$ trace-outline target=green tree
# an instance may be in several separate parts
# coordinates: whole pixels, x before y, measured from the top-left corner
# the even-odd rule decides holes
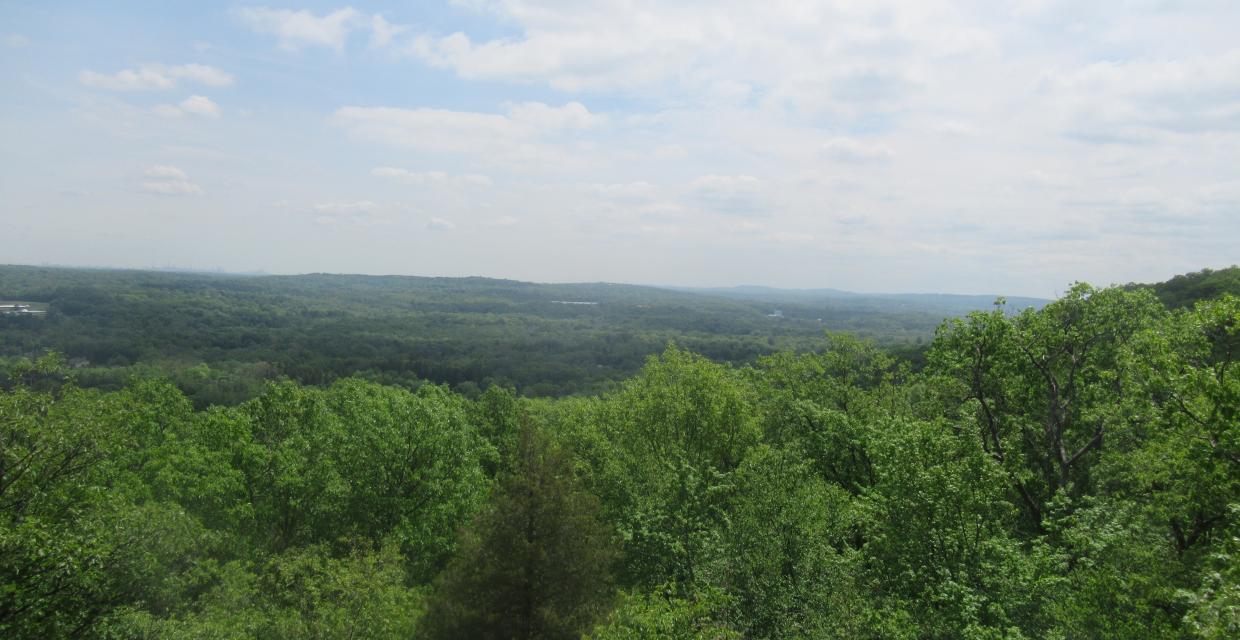
[[[625,586],[646,590],[669,581],[680,596],[711,580],[707,574],[722,548],[720,543],[726,523],[726,496],[731,487],[729,477],[751,447],[762,439],[751,384],[738,371],[671,346],[662,355],[650,359],[640,375],[592,407],[590,418],[607,443],[591,450],[592,487],[603,497],[606,517],[617,525],[623,541],[623,556],[620,577]]]
[[[865,495],[865,560],[870,578],[877,584],[885,605],[910,612],[920,638],[982,638],[1021,637],[1021,629],[1035,630],[1043,625],[1039,595],[1046,590],[1045,571],[1022,554],[1020,545],[1009,533],[1016,511],[1004,497],[1003,470],[968,430],[958,430],[943,422],[893,420],[883,424],[874,451],[877,482]]]
[[[576,639],[604,614],[612,596],[610,566],[614,557],[611,531],[599,521],[597,500],[577,486],[570,457],[533,429],[527,427],[521,434],[513,473],[503,476],[490,502],[467,532],[459,550],[439,581],[425,620],[425,632],[430,638]]]
[[[880,418],[905,411],[908,401],[899,397],[895,383],[904,375],[893,359],[872,343],[844,335],[829,334],[827,347],[821,352],[805,354],[781,353],[759,360],[755,372],[761,392],[761,411],[766,443],[797,448],[804,453],[823,477],[855,493],[873,482],[873,470],[869,455],[870,425]]]
[[[66,383],[40,387],[45,391],[30,390],[21,380],[10,393],[0,393],[0,635],[16,638],[81,637],[94,635],[120,607],[139,604],[164,612],[180,604],[199,584],[190,569],[214,547],[212,539],[193,516],[149,490],[145,482],[162,435],[144,431],[147,424],[133,409],[157,406],[158,391],[135,405],[131,397],[80,390]],[[20,368],[28,371],[43,368],[39,381],[56,372],[43,364]],[[174,405],[183,398],[172,388],[166,398]],[[171,414],[164,426],[173,431],[179,417]]]
[[[254,640],[296,640],[307,638],[322,640],[350,640],[358,637],[379,640],[403,640],[413,637],[422,611],[422,590],[407,587],[403,561],[398,546],[390,543],[374,550],[367,542],[359,542],[338,558],[324,544],[302,547],[252,563],[233,561],[214,570],[215,583],[190,606],[169,615],[154,615],[148,610],[126,611],[117,616],[110,629],[115,637],[179,640],[203,640],[220,638]]]
[[[1079,283],[1060,299],[1039,310],[1028,309],[1012,318],[999,309],[944,323],[929,355],[931,372],[951,382],[961,402],[957,410],[975,415],[981,447],[1003,466],[1024,514],[1026,527],[1033,532],[1041,531],[1045,503],[1061,489],[1077,497],[1092,490],[1090,470],[1109,436],[1127,428],[1132,388],[1125,384],[1124,351],[1139,332],[1156,324],[1167,313],[1149,291],[1126,291],[1116,288],[1099,290]]]
[[[428,581],[444,564],[454,548],[456,529],[474,514],[484,497],[485,480],[479,457],[489,456],[468,417],[463,400],[443,388],[427,384],[413,393],[357,380],[343,380],[322,391],[289,383],[274,384],[261,396],[241,408],[250,417],[251,431],[233,443],[238,464],[243,467],[260,543],[275,551],[350,537],[366,537],[377,543],[391,535],[399,542],[415,578]]]
[[[624,596],[606,620],[588,636],[589,640],[740,640],[745,635],[729,625],[726,619],[732,601],[717,589],[704,589],[688,598],[676,597],[661,588],[658,593]]]
[[[734,601],[733,624],[749,638],[864,638],[873,621],[864,619],[867,606],[862,586],[857,584],[861,557],[849,544],[857,524],[855,511],[848,491],[817,476],[808,462],[796,452],[759,447],[752,451],[735,475],[736,490],[731,499],[729,525],[725,539],[723,581]]]

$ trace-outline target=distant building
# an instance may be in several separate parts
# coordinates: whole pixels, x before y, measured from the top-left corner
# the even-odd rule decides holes
[[[6,303],[0,305],[0,315],[41,315],[46,313],[46,310],[35,309],[31,308],[31,305],[22,303]]]
[[[779,309],[776,309],[771,312],[773,313],[768,314],[768,317],[777,318],[783,318],[784,316],[783,311]]]

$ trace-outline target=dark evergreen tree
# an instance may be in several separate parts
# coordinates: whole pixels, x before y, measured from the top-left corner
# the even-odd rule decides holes
[[[520,434],[512,472],[503,476],[490,502],[467,533],[457,555],[442,576],[424,621],[424,630],[429,638],[528,639],[578,638],[604,613],[612,597],[610,568],[613,558],[612,533],[599,521],[597,499],[577,486],[570,456],[529,425]]]

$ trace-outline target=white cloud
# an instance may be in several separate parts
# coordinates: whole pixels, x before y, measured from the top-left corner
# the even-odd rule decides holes
[[[23,35],[15,33],[10,33],[3,36],[2,41],[4,46],[11,48],[21,48],[30,45],[30,39]]]
[[[1075,186],[1075,181],[1068,174],[1056,172],[1049,172],[1041,170],[1032,170],[1027,173],[1025,181],[1029,185],[1034,188],[1041,189],[1060,190]]]
[[[1056,105],[1068,133],[1078,138],[1108,141],[1144,141],[1161,132],[1182,133],[1226,131],[1240,131],[1240,48],[1223,55],[1176,60],[1133,60],[1122,62],[1103,61],[1065,70],[1055,70],[1045,74],[1040,85]]]
[[[759,242],[791,246],[803,246],[812,245],[815,241],[815,236],[809,233],[781,230],[772,230],[770,226],[764,223],[747,220],[733,220],[721,225],[723,230],[738,237],[742,243],[749,244]]]
[[[671,3],[658,0],[608,0],[567,4],[559,0],[503,0],[467,3],[514,27],[518,34],[479,40],[463,32],[419,35],[406,48],[409,54],[434,67],[448,69],[467,79],[545,84],[565,91],[654,91],[668,96],[674,88],[702,99],[736,102],[759,99],[809,114],[847,112],[854,116],[890,109],[918,82],[917,68],[942,59],[994,55],[999,39],[989,30],[959,18],[962,11],[951,2],[936,0],[914,3],[898,0],[875,0],[871,2],[775,0],[757,3],[746,0],[721,0],[710,3]]]
[[[769,239],[778,243],[792,245],[805,245],[812,244],[816,238],[811,234],[796,232],[791,232],[781,231],[772,233],[767,236]]]
[[[708,210],[718,213],[741,215],[746,214],[765,214],[768,205],[764,183],[756,177],[748,175],[723,175],[707,174],[694,179],[689,185],[692,196],[701,205]]]
[[[205,96],[193,95],[176,105],[160,104],[152,107],[152,112],[161,117],[170,118],[178,118],[188,114],[214,119],[220,117],[221,111],[218,105]]]
[[[218,105],[205,96],[197,95],[193,95],[180,103],[180,108],[186,112],[192,114],[210,118],[218,118],[220,115],[220,109]]]
[[[936,121],[928,125],[928,131],[946,136],[963,137],[977,136],[981,133],[977,126],[966,122],[954,121]]]
[[[181,169],[177,167],[169,165],[155,165],[147,168],[144,173],[147,177],[154,178],[163,178],[184,180],[188,178],[187,174]]]
[[[204,191],[201,186],[191,181],[187,173],[178,167],[170,165],[154,165],[146,168],[143,175],[150,179],[140,183],[141,189],[149,193],[164,195],[202,195]]]
[[[257,33],[276,36],[282,49],[295,51],[307,46],[322,46],[341,51],[353,29],[363,24],[362,15],[350,6],[320,16],[306,10],[277,10],[264,7],[242,7],[235,12],[242,23]]]
[[[78,78],[83,85],[95,88],[120,91],[141,90],[161,90],[175,88],[181,80],[216,87],[230,86],[234,81],[233,76],[217,68],[200,64],[174,65],[145,65],[137,69],[125,69],[111,75],[107,75],[88,70],[80,72]]]
[[[553,107],[539,103],[508,104],[508,114],[424,108],[410,109],[391,107],[343,107],[334,112],[333,121],[359,138],[430,152],[461,154],[479,163],[545,168],[571,166],[567,149],[548,143],[568,131],[595,126],[602,119],[578,103],[569,103],[561,107]]]
[[[456,225],[450,221],[446,219],[438,217],[433,217],[428,220],[426,227],[432,230],[445,231],[455,229]]]
[[[380,14],[375,14],[371,16],[371,36],[369,45],[373,48],[379,48],[388,46],[394,38],[412,30],[411,26],[394,24],[388,21]]]
[[[330,202],[313,205],[312,209],[316,212],[321,214],[336,215],[362,215],[371,213],[375,211],[377,206],[374,202],[367,200],[362,201],[344,202]]]
[[[843,137],[836,137],[822,144],[822,152],[832,159],[844,162],[879,162],[888,160],[894,156],[894,152],[886,145],[879,143],[868,143],[853,138]]]
[[[504,115],[424,108],[408,109],[389,107],[344,107],[336,111],[333,120],[359,137],[405,146],[440,151],[457,151],[483,148],[493,141],[505,141],[529,136],[531,132],[523,131]]]
[[[596,194],[605,199],[622,202],[637,202],[648,201],[656,197],[658,189],[655,185],[645,181],[638,181],[629,183],[603,184],[593,185],[592,189]]]
[[[281,48],[290,51],[298,51],[306,47],[314,46],[327,47],[342,53],[354,31],[369,29],[370,33],[368,46],[373,49],[392,48],[398,38],[412,32],[413,26],[390,22],[380,13],[367,15],[349,6],[320,15],[307,10],[272,9],[264,6],[239,8],[233,14],[248,28],[257,33],[275,36]]]
[[[670,145],[662,145],[655,149],[653,153],[655,157],[666,159],[674,159],[686,157],[688,154],[687,150],[682,145],[672,144]]]
[[[158,104],[151,108],[152,113],[158,116],[169,119],[182,117],[184,113],[179,107],[168,104]]]
[[[371,174],[378,177],[388,178],[418,185],[441,185],[480,188],[492,187],[493,181],[488,177],[481,174],[451,174],[440,171],[428,171],[418,172],[392,167],[379,167],[372,169]]]
[[[510,118],[515,122],[526,125],[540,131],[575,130],[589,129],[605,122],[605,117],[590,112],[585,106],[578,102],[570,102],[557,108],[538,102],[525,102],[507,105]]]
[[[761,182],[757,177],[746,175],[731,176],[710,174],[701,176],[693,181],[690,185],[693,189],[700,191],[723,192],[733,192],[737,190],[747,190],[757,187]]]
[[[165,195],[200,195],[204,193],[203,189],[197,184],[186,180],[167,180],[163,181],[148,181],[141,184],[142,188],[146,191],[153,193]]]
[[[748,220],[727,221],[723,226],[727,230],[740,233],[752,233],[766,231],[767,225],[759,222]]]
[[[521,39],[499,39],[476,43],[468,36],[459,32],[442,37],[420,36],[409,47],[410,52],[435,67],[451,69],[465,78],[533,82],[544,81],[559,89],[574,90],[593,87],[649,85],[669,75],[669,61],[691,59],[682,54],[698,38],[693,29],[684,30],[686,37],[677,37],[674,31],[679,25],[668,25],[661,30],[657,24],[647,24],[647,33],[632,29],[633,21],[622,14],[618,16],[587,8],[583,11],[568,5],[559,19],[548,14],[547,20],[552,23],[559,22],[560,29],[529,31],[542,25],[527,25],[527,35]],[[574,21],[575,13],[591,13],[600,21],[589,24],[581,20]],[[670,36],[675,42],[652,42],[662,35]],[[602,20],[620,18],[612,23],[613,30],[607,30]]]

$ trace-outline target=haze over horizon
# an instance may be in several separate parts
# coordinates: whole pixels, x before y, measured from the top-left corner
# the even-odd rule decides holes
[[[143,3],[10,3],[0,9],[0,131],[6,146],[0,157],[0,262],[141,268],[164,264],[200,270],[355,273],[494,277],[543,282],[600,281],[707,287],[745,285],[879,292],[973,293],[1052,297],[1079,279],[1097,284],[1162,281],[1176,274],[1237,263],[1240,218],[1240,80],[1240,4],[1220,1],[985,2],[595,2],[461,0],[400,6],[357,2],[153,6]]]
[[[0,263],[0,266],[10,266],[74,270],[133,271],[159,273],[183,273],[205,275],[247,277],[288,277],[322,275],[348,277],[357,276],[381,278],[385,277],[410,278],[477,278],[535,284],[601,284],[659,288],[673,290],[708,293],[715,291],[754,289],[767,289],[778,292],[831,292],[857,296],[943,295],[969,297],[988,296],[1000,296],[1008,298],[1025,298],[1049,301],[1061,295],[1072,283],[1048,295],[1039,295],[1008,291],[957,291],[935,290],[913,291],[844,289],[827,284],[801,287],[793,286],[783,287],[756,282],[741,282],[726,284],[704,285],[689,283],[661,282],[630,282],[614,280],[526,280],[498,275],[471,273],[436,275],[412,273],[297,271],[273,272],[260,269],[228,269],[221,267],[185,267],[174,265],[153,265],[123,266],[88,264],[64,264],[43,262],[38,264]],[[1156,284],[1156,282],[1095,282],[1090,284],[1103,287],[1132,284]],[[1171,274],[1158,280],[1165,281],[1182,274]],[[1219,269],[1234,268],[1234,264]]]

